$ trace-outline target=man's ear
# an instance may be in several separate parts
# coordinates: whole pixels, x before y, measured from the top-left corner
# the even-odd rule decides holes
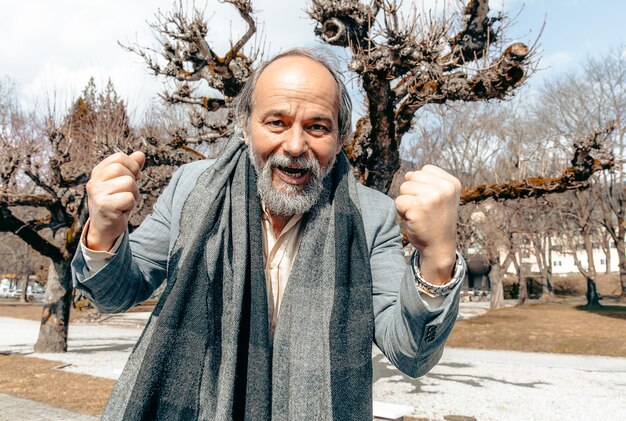
[[[336,155],[340,153],[343,148],[344,144],[344,142],[342,140],[338,139],[337,142]]]
[[[246,125],[244,122],[241,127],[242,128],[242,132],[245,144],[249,146],[250,144],[249,134],[248,133],[246,129]]]

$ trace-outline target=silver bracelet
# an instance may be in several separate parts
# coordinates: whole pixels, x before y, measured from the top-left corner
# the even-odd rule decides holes
[[[411,265],[415,279],[417,285],[427,293],[434,297],[446,295],[462,281],[465,275],[466,269],[466,264],[464,259],[458,250],[456,252],[456,259],[453,277],[449,282],[443,285],[434,285],[425,280],[422,276],[419,269],[419,252],[415,250],[411,258]]]

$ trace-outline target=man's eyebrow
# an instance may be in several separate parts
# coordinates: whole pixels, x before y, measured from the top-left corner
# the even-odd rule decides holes
[[[326,115],[323,115],[317,114],[308,119],[310,121],[325,122],[329,124],[334,124],[334,119]]]
[[[273,116],[278,117],[287,115],[289,112],[287,108],[273,108],[260,115],[260,119],[261,121]],[[328,115],[320,114],[316,114],[306,119],[306,120],[310,121],[323,122],[330,124],[334,124],[334,119]]]
[[[288,112],[287,108],[275,108],[267,111],[260,116],[260,119],[263,120],[271,116],[283,116],[288,113]]]

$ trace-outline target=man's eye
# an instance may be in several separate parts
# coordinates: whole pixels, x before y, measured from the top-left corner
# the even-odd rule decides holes
[[[270,126],[275,127],[283,127],[284,125],[283,121],[281,120],[271,120],[266,123]]]
[[[325,133],[329,131],[329,129],[327,126],[320,124],[314,124],[310,126],[310,128],[311,130],[317,132],[323,132]]]

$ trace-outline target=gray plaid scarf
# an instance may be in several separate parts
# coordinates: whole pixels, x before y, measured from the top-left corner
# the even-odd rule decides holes
[[[232,139],[217,162],[201,175],[185,203],[180,222],[180,232],[169,258],[167,287],[160,300],[108,402],[103,419],[146,420],[372,420],[372,382],[371,347],[373,332],[372,290],[369,258],[354,177],[345,155],[341,153],[325,182],[325,190],[317,205],[305,215],[303,237],[283,298],[273,343],[270,336],[263,260],[260,201],[256,193],[256,176],[244,144],[239,139]]]

